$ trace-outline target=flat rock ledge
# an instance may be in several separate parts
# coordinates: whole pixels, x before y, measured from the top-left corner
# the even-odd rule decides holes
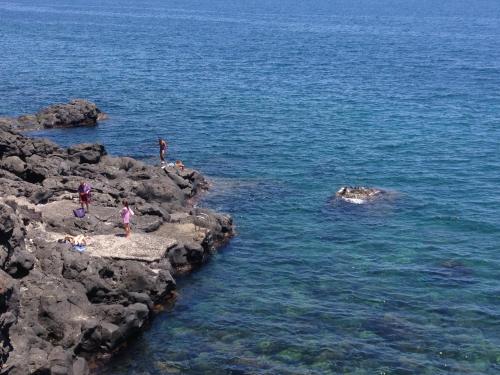
[[[114,352],[135,335],[153,315],[157,307],[172,298],[176,285],[174,277],[203,264],[215,250],[233,235],[232,217],[206,209],[194,208],[189,203],[208,186],[202,175],[195,170],[153,167],[127,157],[109,157],[101,144],[86,144],[63,148],[47,140],[30,138],[12,130],[10,126],[0,126],[0,374],[61,374],[80,375],[89,373],[89,361]],[[80,219],[73,216],[73,209],[78,208],[77,189],[81,179],[91,184],[93,193],[89,214]],[[120,203],[125,197],[136,214],[133,218],[131,239],[124,239],[119,217]],[[70,244],[58,242],[66,236],[84,236],[86,244],[83,252],[75,251]]]
[[[106,119],[107,115],[100,110],[94,103],[84,99],[75,99],[65,104],[56,104],[42,109],[35,114],[23,115],[16,118],[0,117],[0,125],[6,126],[14,130],[23,131],[30,131],[54,128],[62,128],[86,126],[96,126],[97,122]]]

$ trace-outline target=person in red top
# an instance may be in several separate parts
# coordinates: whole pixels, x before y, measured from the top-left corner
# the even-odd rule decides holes
[[[90,193],[91,189],[90,185],[84,182],[86,181],[81,181],[78,189],[79,197],[79,201],[81,205],[82,210],[83,209],[85,204],[86,210],[86,212],[89,212]]]

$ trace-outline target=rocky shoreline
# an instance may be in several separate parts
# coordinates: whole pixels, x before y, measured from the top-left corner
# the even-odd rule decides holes
[[[102,145],[86,144],[63,148],[47,140],[28,137],[14,130],[15,126],[3,121],[0,127],[0,374],[67,374],[80,375],[89,373],[88,361],[116,350],[135,335],[154,314],[155,307],[173,298],[176,275],[190,271],[207,260],[215,249],[225,243],[233,234],[232,217],[205,209],[193,208],[189,202],[208,186],[202,174],[192,169],[161,168],[148,165],[128,157],[110,157]],[[81,180],[87,181],[93,189],[90,213],[81,219],[73,216],[72,209],[78,208],[77,189]],[[135,212],[132,237],[128,239],[123,238],[119,215],[120,201],[126,198]],[[86,250],[81,253],[74,250],[71,244],[57,241],[67,236],[84,235],[87,241]]]
[[[0,126],[6,126],[14,130],[26,131],[30,131],[55,128],[65,128],[87,126],[95,126],[100,121],[107,119],[107,115],[99,109],[95,103],[82,99],[74,99],[68,103],[62,104],[55,104],[42,109],[34,114],[23,115],[15,118],[7,117],[0,118]]]

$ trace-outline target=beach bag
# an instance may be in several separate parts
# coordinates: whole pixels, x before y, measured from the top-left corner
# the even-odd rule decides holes
[[[80,208],[73,210],[74,216],[78,218],[83,218],[85,215],[85,210],[83,208]]]

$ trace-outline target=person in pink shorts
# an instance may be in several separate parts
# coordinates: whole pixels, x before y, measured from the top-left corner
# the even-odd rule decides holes
[[[134,213],[130,207],[129,207],[127,199],[122,201],[123,206],[124,206],[120,212],[122,219],[125,231],[125,238],[129,238],[131,233],[130,222],[131,216],[135,215],[134,214]]]

